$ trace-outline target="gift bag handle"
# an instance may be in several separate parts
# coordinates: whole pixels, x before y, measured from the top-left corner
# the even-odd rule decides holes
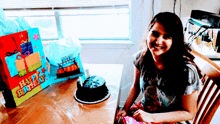
[[[18,51],[18,47],[14,37],[11,37],[13,40],[17,48]]]

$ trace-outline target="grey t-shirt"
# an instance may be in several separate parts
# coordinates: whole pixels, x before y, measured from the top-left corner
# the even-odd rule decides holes
[[[182,102],[181,95],[172,94],[173,93],[167,93],[166,90],[165,90],[158,86],[168,80],[164,79],[164,77],[159,74],[154,78],[148,78],[148,80],[144,80],[143,77],[142,73],[144,73],[141,67],[143,65],[136,62],[141,56],[142,58],[141,54],[143,53],[143,49],[132,56],[134,57],[133,61],[136,67],[140,72],[141,73],[140,80],[140,86],[143,96],[143,97],[141,101],[145,111],[152,113],[166,112],[170,111],[181,110],[182,108]],[[195,66],[191,64],[186,64],[186,69],[188,69],[188,84],[185,89],[183,94],[182,95],[187,95],[192,93],[194,91],[203,89],[202,88],[202,83],[199,77],[197,70]],[[189,123],[188,121],[186,122],[179,122],[182,123]]]

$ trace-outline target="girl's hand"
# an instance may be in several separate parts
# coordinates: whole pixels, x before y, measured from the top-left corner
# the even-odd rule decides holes
[[[134,112],[133,116],[136,120],[140,121],[149,122],[154,122],[154,120],[152,116],[152,114],[146,112],[140,109],[139,109],[135,112]]]
[[[123,109],[124,110],[120,110],[117,112],[116,119],[118,120],[121,116],[125,117],[127,114],[125,110]]]

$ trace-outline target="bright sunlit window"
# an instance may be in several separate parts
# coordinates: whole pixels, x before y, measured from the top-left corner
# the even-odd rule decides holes
[[[42,7],[32,8],[34,7],[26,8],[5,8],[3,7],[5,15],[10,19],[14,19],[19,16],[22,16],[29,23],[32,28],[37,27],[39,28],[42,40],[45,41],[55,40],[66,37],[74,37],[79,38],[79,40],[93,41],[94,40],[118,40],[120,41],[129,40],[129,0],[119,0],[119,2],[116,6],[117,1],[115,1],[114,5],[94,4],[93,6],[87,6],[83,4],[77,7],[64,6],[60,7]],[[120,2],[122,1],[128,1],[121,4]],[[112,1],[114,0],[110,0],[108,1]],[[83,0],[77,0],[82,1]]]
[[[128,40],[129,34],[129,12],[128,8],[115,8],[111,9],[95,9],[75,10],[62,10],[60,11],[61,19],[61,23],[64,37],[72,34],[77,36],[82,40],[101,40],[105,39],[110,40]]]

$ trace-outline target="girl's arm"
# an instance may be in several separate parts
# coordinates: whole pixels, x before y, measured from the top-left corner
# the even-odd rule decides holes
[[[145,112],[141,110],[136,111],[133,116],[138,120],[148,122],[163,122],[161,123],[170,122],[179,122],[183,121],[192,120],[195,116],[197,109],[197,101],[199,93],[199,91],[194,91],[193,93],[188,95],[184,95],[182,96],[183,106],[184,110],[174,111],[173,112],[157,113],[152,114]]]
[[[118,111],[116,117],[117,121],[121,115],[124,116],[128,115],[127,114],[127,112],[133,103],[136,99],[140,92],[140,87],[139,82],[140,74],[139,70],[135,67],[135,73],[134,71],[135,77],[133,78],[135,78],[134,82],[131,87],[130,91],[128,95],[128,97],[125,103],[123,110]]]
[[[134,79],[135,77],[133,85],[131,87],[130,91],[128,95],[128,97],[125,104],[123,109],[127,112],[131,106],[138,96],[140,92],[140,86],[139,82],[140,76],[140,72],[135,66],[135,73],[134,77],[135,75]]]

